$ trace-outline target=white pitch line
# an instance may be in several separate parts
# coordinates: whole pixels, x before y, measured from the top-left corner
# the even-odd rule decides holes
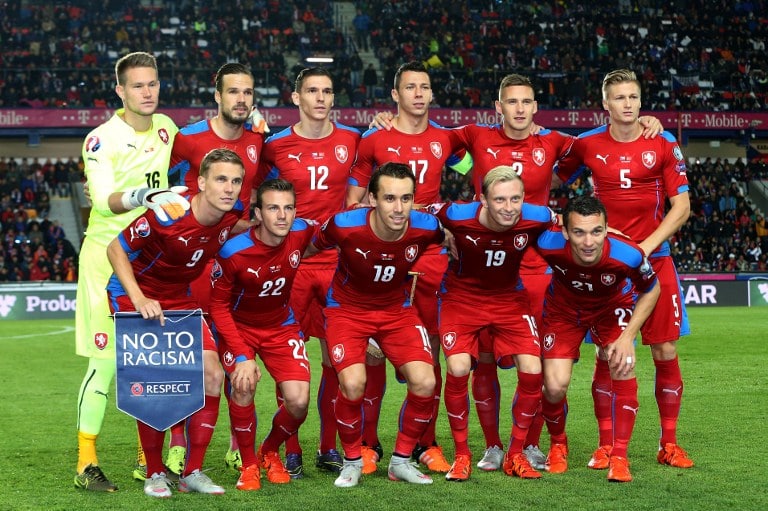
[[[58,335],[67,333],[71,332],[75,330],[75,326],[66,326],[59,330],[47,332],[43,332],[31,334],[18,335],[12,336],[0,336],[0,339],[5,340],[10,340],[30,338],[43,336]]]

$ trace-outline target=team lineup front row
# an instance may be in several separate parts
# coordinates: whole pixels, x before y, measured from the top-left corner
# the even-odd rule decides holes
[[[329,352],[340,383],[334,411],[345,459],[335,485],[348,488],[359,484],[363,470],[361,423],[368,339],[372,337],[408,385],[388,472],[390,479],[430,485],[433,480],[410,462],[411,453],[433,415],[433,356],[427,332],[411,304],[409,273],[419,257],[444,241],[443,227],[452,233],[457,255],[444,278],[440,309],[440,337],[447,364],[444,400],[457,454],[445,478],[457,481],[469,479],[472,463],[468,442],[468,377],[478,353],[480,332],[488,331],[495,359],[515,361],[519,380],[512,406],[512,436],[501,466],[506,474],[528,479],[541,477],[522,453],[527,430],[539,406],[552,438],[549,471],[562,472],[567,467],[566,394],[573,364],[588,331],[610,369],[614,409],[613,440],[608,460],[608,480],[631,481],[627,451],[638,407],[634,339],[660,296],[655,272],[640,248],[626,237],[608,232],[605,208],[595,197],[577,197],[566,206],[561,226],[549,207],[525,204],[523,181],[511,167],[499,166],[485,176],[479,202],[429,205],[429,213],[414,209],[415,178],[408,165],[387,162],[371,175],[367,206],[335,214],[321,227],[296,217],[294,185],[282,179],[267,180],[258,188],[255,209],[258,226],[227,239],[239,216],[237,199],[244,171],[240,157],[228,150],[214,150],[202,161],[198,194],[189,197],[189,213],[164,223],[148,212],[129,225],[108,247],[108,257],[116,272],[107,289],[114,312],[136,310],[146,319],[164,321],[163,310],[198,308],[184,290],[200,274],[209,258],[215,257],[211,273],[210,317],[217,333],[218,347],[209,329],[205,335],[206,406],[188,419],[189,450],[187,462],[200,467],[213,430],[205,425],[215,424],[225,371],[231,385],[230,418],[242,456],[242,472],[236,487],[247,491],[260,488],[260,468],[285,474],[273,482],[289,482],[278,454],[279,448],[307,417],[310,373],[302,332],[288,304],[292,285],[302,258],[336,248],[339,259],[324,311]],[[526,249],[537,250],[555,270],[545,303],[543,325],[535,324],[526,290],[519,284],[519,263]],[[273,418],[271,430],[256,452],[254,393],[260,372],[253,358],[257,353],[278,384],[284,400]],[[146,494],[157,497],[171,496],[171,485],[161,456],[165,433],[137,421],[147,463]],[[178,481],[180,491],[224,492],[218,484],[197,485],[197,472]]]
[[[116,64],[117,90],[125,107],[87,137],[82,150],[93,205],[80,260],[76,317],[77,353],[90,359],[78,398],[78,460],[75,487],[97,491],[116,491],[99,466],[95,447],[115,370],[113,325],[107,321],[110,311],[138,310],[147,318],[163,320],[162,310],[200,308],[209,312],[214,332],[205,334],[206,399],[204,408],[171,430],[168,459],[161,460],[164,434],[139,423],[140,446],[134,478],[144,480],[147,495],[166,497],[175,483],[182,492],[223,493],[200,469],[217,415],[222,383],[228,400],[231,428],[227,465],[241,469],[237,489],[259,489],[261,468],[273,484],[301,477],[304,462],[297,432],[308,411],[309,367],[304,350],[304,335],[320,338],[322,369],[318,396],[321,430],[315,465],[338,474],[336,486],[356,486],[362,474],[374,473],[383,454],[376,431],[389,358],[408,387],[388,477],[418,483],[432,483],[410,460],[457,481],[469,479],[473,463],[467,442],[467,390],[469,378],[487,448],[475,467],[530,479],[567,470],[566,393],[578,347],[587,331],[598,347],[592,388],[600,437],[589,467],[608,470],[609,480],[630,481],[626,448],[637,408],[632,339],[639,330],[656,366],[655,388],[661,426],[658,462],[680,468],[694,466],[675,436],[683,389],[675,342],[688,327],[667,239],[678,230],[690,211],[685,163],[676,141],[653,119],[640,118],[640,86],[631,70],[614,70],[603,79],[603,98],[611,122],[574,139],[552,130],[530,131],[537,108],[532,83],[520,74],[503,77],[495,107],[503,123],[446,129],[429,121],[430,77],[422,63],[404,63],[395,74],[392,96],[398,113],[364,134],[332,121],[333,80],[325,68],[304,69],[297,77],[292,98],[299,111],[299,122],[264,140],[264,123],[253,115],[254,78],[246,66],[228,62],[215,75],[218,115],[180,129],[156,110],[160,88],[153,56],[137,51]],[[591,169],[597,198],[573,200],[559,227],[547,205],[555,162],[563,182],[579,177],[582,163]],[[260,376],[254,357],[258,354],[277,382],[279,407],[266,440],[256,446],[253,396]],[[443,166],[471,168],[478,203],[439,205]],[[497,366],[517,367],[518,383],[513,402],[513,427],[507,448],[498,433],[499,400]],[[436,438],[434,421],[443,399],[455,442],[455,460],[449,464]],[[547,457],[537,447],[545,423],[552,439]],[[444,227],[453,256],[451,264],[442,244]],[[606,233],[607,214],[612,227],[628,237]],[[463,149],[468,155],[458,164],[451,158]],[[255,221],[248,215],[255,191]],[[285,463],[277,454],[285,443]],[[337,434],[345,451],[336,451]]]

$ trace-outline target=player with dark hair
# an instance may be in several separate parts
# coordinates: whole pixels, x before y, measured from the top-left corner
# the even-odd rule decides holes
[[[338,373],[339,389],[335,405],[336,419],[345,456],[342,470],[335,482],[336,487],[351,487],[359,484],[363,469],[361,428],[363,417],[362,406],[366,381],[365,360],[369,337],[377,339],[384,354],[406,380],[408,391],[400,413],[398,433],[389,467],[389,478],[419,484],[432,484],[432,479],[418,471],[410,461],[411,452],[432,418],[435,382],[431,347],[426,329],[413,307],[405,285],[416,260],[431,246],[442,244],[443,234],[437,221],[432,215],[412,210],[416,180],[410,167],[401,163],[386,163],[375,171],[370,179],[368,198],[371,208],[359,208],[337,214],[330,218],[311,245],[310,251],[339,247],[339,262],[324,310],[331,362]]]
[[[551,436],[550,450],[547,462],[549,473],[564,473],[567,469],[568,444],[565,430],[568,407],[566,397],[574,362],[579,359],[582,341],[589,330],[598,350],[598,355],[610,368],[613,436],[610,453],[608,481],[631,482],[627,452],[638,409],[637,386],[634,370],[636,359],[634,345],[636,335],[653,310],[659,295],[659,286],[652,267],[640,247],[625,237],[608,233],[605,207],[594,197],[582,196],[569,201],[563,213],[563,228],[542,233],[537,242],[537,249],[553,269],[552,284],[547,291],[541,333],[544,370],[544,396],[542,414]]]
[[[343,209],[349,172],[354,161],[360,136],[357,130],[330,120],[334,99],[333,79],[328,70],[317,67],[303,69],[297,76],[292,99],[299,111],[299,122],[271,136],[265,143],[261,162],[269,171],[269,177],[279,177],[293,183],[296,193],[296,209],[302,217],[322,223],[332,215]],[[336,473],[341,470],[342,459],[336,448],[337,431],[333,403],[338,391],[338,379],[328,357],[325,335],[325,323],[322,312],[338,259],[336,249],[326,250],[303,262],[299,268],[292,288],[290,302],[305,335],[318,338],[321,346],[322,370],[317,399],[320,422],[320,441],[314,464],[319,468]],[[286,468],[295,479],[301,477],[303,472],[302,450],[296,434],[286,441]]]
[[[279,446],[300,427],[306,418],[309,399],[310,368],[304,345],[304,336],[289,304],[292,287],[303,254],[314,234],[314,226],[296,217],[294,186],[284,179],[271,179],[264,182],[257,191],[255,214],[258,225],[229,240],[221,250],[214,263],[211,277],[213,284],[210,311],[219,344],[219,354],[231,385],[229,404],[230,422],[237,438],[242,460],[242,472],[236,486],[239,490],[256,490],[260,488],[260,467],[265,468],[270,483],[288,483],[291,479],[278,454]],[[256,453],[256,414],[254,399],[260,372],[255,360],[257,353],[278,385],[282,400],[272,419],[272,428]]]

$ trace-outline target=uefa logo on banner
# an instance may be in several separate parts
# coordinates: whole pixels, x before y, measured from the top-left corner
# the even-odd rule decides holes
[[[138,312],[119,312],[115,314],[116,340],[116,400],[118,409],[156,429],[162,431],[183,420],[203,407],[205,398],[204,383],[202,323],[202,311],[198,310],[188,311],[164,311],[165,326],[161,328],[159,320],[144,320]]]

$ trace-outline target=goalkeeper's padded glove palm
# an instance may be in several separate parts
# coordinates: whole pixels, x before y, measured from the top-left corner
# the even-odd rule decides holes
[[[123,198],[123,203],[127,209],[133,209],[137,207],[142,206],[152,210],[160,222],[164,223],[170,220],[175,220],[183,216],[190,207],[189,201],[181,195],[189,189],[185,186],[174,186],[168,189],[144,188],[137,189],[126,193]]]
[[[270,129],[264,117],[256,106],[254,106],[247,120],[251,125],[251,131],[262,134],[270,133]]]

